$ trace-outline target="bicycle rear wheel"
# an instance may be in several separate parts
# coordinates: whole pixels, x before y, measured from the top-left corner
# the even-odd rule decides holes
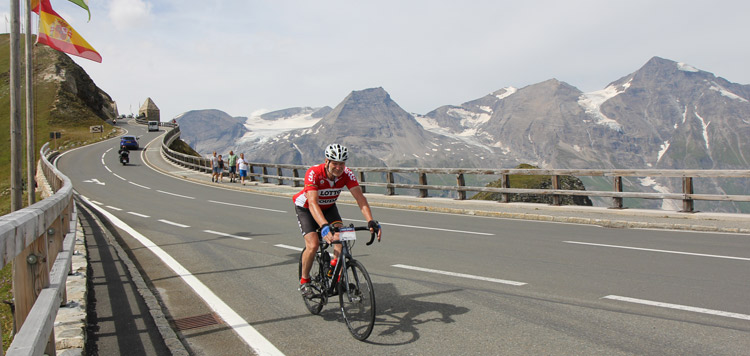
[[[347,261],[347,267],[346,271],[342,271],[342,275],[338,287],[339,299],[342,313],[348,328],[353,336],[360,341],[365,340],[371,333],[374,325],[376,308],[375,303],[375,296],[373,286],[369,275],[364,267],[358,260]]]
[[[321,271],[321,263],[319,254],[316,253],[310,272],[310,279],[311,277],[310,285],[315,291],[311,297],[302,296],[303,299],[308,310],[315,315],[319,314],[322,308],[326,302],[326,298],[324,290],[324,284],[323,280],[325,277]],[[304,248],[300,255],[298,267],[298,276],[301,280],[302,274],[302,255],[305,250]]]

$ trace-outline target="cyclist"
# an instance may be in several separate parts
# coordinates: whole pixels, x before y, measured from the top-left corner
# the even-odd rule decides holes
[[[375,232],[379,242],[382,234],[379,224],[373,219],[369,204],[360,187],[354,173],[344,165],[348,157],[348,148],[335,143],[328,146],[325,151],[325,163],[313,166],[306,172],[303,190],[294,195],[293,199],[300,228],[305,240],[305,248],[302,258],[302,275],[299,289],[304,296],[309,297],[314,292],[309,284],[310,280],[310,272],[319,243],[317,232],[319,228],[325,241],[329,243],[338,239],[338,233],[333,233],[333,227],[339,227],[343,225],[335,203],[344,187],[348,189],[356,201],[363,215],[367,221],[371,232]],[[335,266],[342,249],[341,244],[335,244],[334,249],[334,257],[331,261],[331,267]]]

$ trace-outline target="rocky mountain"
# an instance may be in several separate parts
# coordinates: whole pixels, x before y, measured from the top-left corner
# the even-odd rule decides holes
[[[210,154],[214,151],[221,152],[229,151],[225,148],[231,146],[247,133],[248,129],[244,125],[247,117],[232,117],[224,112],[219,110],[194,110],[182,114],[175,119],[180,123],[181,139],[198,152],[204,155]]]
[[[508,168],[525,162],[544,168],[612,168],[749,169],[750,147],[744,143],[750,135],[750,86],[737,84],[685,64],[654,57],[638,70],[611,83],[602,90],[586,93],[569,84],[553,79],[521,88],[504,88],[463,104],[442,106],[424,115],[410,114],[397,105],[383,88],[354,91],[337,106],[318,119],[312,116],[313,109],[274,113],[263,120],[268,128],[303,113],[307,119],[304,126],[281,128],[269,135],[246,133],[234,145],[241,145],[252,161],[312,164],[321,160],[323,146],[330,142],[339,142],[350,146],[354,152],[352,166],[398,166]],[[644,177],[625,181],[627,191],[681,191],[681,180]],[[736,193],[742,191],[748,182],[697,180],[695,189],[704,193]],[[224,151],[233,146],[231,132],[224,131],[213,138],[226,144]],[[586,184],[611,189],[610,181],[583,178]],[[260,121],[246,120],[245,125],[254,131]],[[723,210],[734,211],[750,208],[734,205]],[[637,204],[651,205],[663,203],[642,201]],[[671,201],[665,201],[663,207],[672,208]],[[192,140],[183,129],[183,139]]]

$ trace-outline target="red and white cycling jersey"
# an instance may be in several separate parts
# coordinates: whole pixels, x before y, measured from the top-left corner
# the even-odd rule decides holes
[[[325,170],[325,163],[310,167],[307,171],[305,177],[304,186],[303,190],[293,196],[295,205],[309,209],[309,203],[305,194],[307,191],[318,190],[318,205],[324,210],[334,205],[344,187],[350,189],[359,185],[355,175],[348,167],[345,167],[343,174],[334,180],[328,180]]]

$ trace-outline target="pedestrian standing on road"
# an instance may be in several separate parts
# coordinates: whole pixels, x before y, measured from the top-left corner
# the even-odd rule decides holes
[[[213,182],[218,181],[218,174],[217,176],[218,168],[218,158],[216,153],[214,150],[212,157],[210,158],[211,160],[212,173],[211,180]]]
[[[217,181],[222,182],[223,182],[223,172],[225,164],[224,160],[222,159],[222,155],[218,155],[218,167],[217,174],[218,176]]]
[[[234,154],[232,150],[230,150],[229,155],[227,158],[227,160],[229,172],[230,183],[232,183],[236,182],[237,164],[237,162],[238,156]]]
[[[243,185],[245,185],[245,177],[247,176],[248,170],[248,163],[244,158],[244,153],[240,153],[240,157],[237,161],[237,166],[239,173],[242,186]]]

